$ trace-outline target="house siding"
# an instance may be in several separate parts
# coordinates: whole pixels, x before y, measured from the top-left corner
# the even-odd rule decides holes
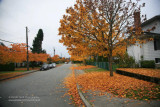
[[[135,60],[137,63],[140,61],[141,55],[142,54],[141,51],[140,46],[137,42],[135,45],[132,45],[127,47],[127,51],[130,57],[131,55]]]
[[[155,58],[160,58],[160,50],[154,50],[154,42],[152,41],[148,42],[147,43],[143,45],[143,49],[144,53],[143,54],[144,60],[155,60]]]
[[[148,42],[144,44],[142,44],[140,48],[140,45],[141,44],[136,43],[135,45],[130,45],[132,46],[127,47],[127,51],[129,55],[133,57],[138,64],[141,59],[141,56],[143,56],[143,59],[146,60],[154,60],[155,62],[155,58],[160,58],[160,50],[154,50],[154,43],[155,42],[151,41],[149,42]]]
[[[150,41],[144,44],[141,44],[142,47],[140,49],[140,46],[137,42],[136,45],[132,45],[127,47],[127,51],[129,55],[134,57],[136,62],[139,63],[140,59],[141,61],[141,56],[143,56],[143,59],[146,60],[154,60],[155,62],[155,58],[160,58],[160,50],[155,50],[154,47],[154,41]],[[160,34],[160,20],[158,20],[160,19],[156,20],[144,26],[142,26],[143,31],[145,31],[149,29],[150,29],[155,26],[155,28],[152,32],[151,30],[151,33],[155,33]]]

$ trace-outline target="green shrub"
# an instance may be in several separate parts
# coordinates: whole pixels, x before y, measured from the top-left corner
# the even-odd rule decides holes
[[[14,71],[15,69],[14,63],[9,63],[11,64],[6,64],[4,65],[0,64],[0,71]]]
[[[115,63],[119,65],[119,67],[126,68],[131,68],[135,66],[135,59],[131,56],[129,56],[126,52],[123,56],[119,55],[117,55],[117,59],[114,60]]]
[[[155,68],[155,61],[153,60],[143,60],[145,61],[141,61],[141,67],[144,68]]]

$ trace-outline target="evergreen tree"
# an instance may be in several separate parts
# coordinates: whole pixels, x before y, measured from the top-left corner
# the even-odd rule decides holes
[[[43,30],[41,29],[39,29],[37,36],[37,38],[36,36],[34,40],[33,41],[33,45],[32,43],[33,48],[31,48],[33,54],[34,53],[43,53],[42,47],[43,35]]]

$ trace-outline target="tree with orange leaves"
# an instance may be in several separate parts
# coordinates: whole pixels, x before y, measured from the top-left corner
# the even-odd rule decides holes
[[[22,43],[18,44],[11,44],[11,48],[5,46],[1,46],[0,44],[0,64],[16,63],[20,63],[26,61],[26,45],[25,43]],[[29,51],[29,60],[32,61],[43,62],[47,62],[47,58],[50,56],[48,54],[42,53],[39,54],[35,53],[34,54]]]
[[[22,43],[20,44],[11,44],[11,48],[4,46],[0,46],[0,57],[1,61],[0,59],[0,64],[6,64],[10,63],[15,62],[17,63],[22,62],[26,60],[25,57],[26,59],[26,44]]]
[[[0,45],[0,64],[6,64],[12,62],[12,54],[10,54],[10,51],[8,47]]]
[[[60,61],[59,55],[54,55],[52,58],[53,63],[54,62],[56,62]]]
[[[67,15],[63,15],[63,19],[60,20],[61,25],[59,29],[59,33],[62,37],[60,41],[62,43],[65,45],[71,54],[71,55],[75,55],[76,52],[77,58],[79,58],[77,54],[77,52],[81,56],[86,56],[80,58],[85,58],[90,55],[98,55],[108,57],[109,62],[110,76],[113,76],[112,65],[113,60],[112,59],[117,53],[120,54],[124,54],[126,50],[127,43],[135,43],[137,37],[133,32],[133,16],[134,12],[138,9],[139,9],[139,11],[141,6],[138,7],[138,1],[137,3],[131,2],[133,1],[128,2],[124,0],[114,0],[116,1],[110,0],[77,0],[76,4],[74,6],[67,9],[66,10]],[[136,35],[141,33],[139,30],[138,34],[136,31]]]
[[[39,53],[31,53],[30,51],[29,55],[29,59],[30,61],[43,62],[47,62],[47,59],[50,57],[49,54],[41,53],[37,54]]]

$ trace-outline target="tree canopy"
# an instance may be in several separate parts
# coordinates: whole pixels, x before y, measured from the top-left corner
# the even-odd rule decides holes
[[[61,39],[60,42],[64,44],[67,48],[72,58],[76,59],[83,60],[87,58],[92,55],[97,55],[101,56],[108,57],[110,69],[110,75],[113,76],[112,67],[112,58],[117,54],[125,54],[127,44],[131,43],[135,43],[136,38],[137,40],[137,35],[141,33],[142,32],[135,32],[138,34],[133,33],[134,27],[134,14],[136,10],[140,11],[140,8],[144,6],[144,4],[139,6],[137,1],[136,3],[131,0],[127,1],[123,0],[77,0],[75,5],[74,6],[66,9],[66,15],[63,15],[63,17],[60,21],[61,26],[59,28],[59,35],[61,35]],[[140,30],[142,29],[138,28],[136,29]]]
[[[33,41],[33,45],[32,43],[33,48],[31,48],[33,54],[34,53],[43,53],[46,51],[42,50],[42,48],[43,34],[43,30],[41,29],[39,29],[38,33],[34,40]]]

